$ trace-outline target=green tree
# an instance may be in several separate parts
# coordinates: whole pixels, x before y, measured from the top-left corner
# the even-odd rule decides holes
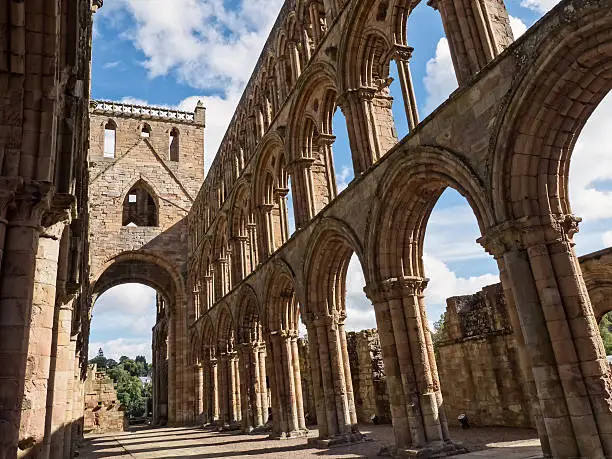
[[[102,348],[99,348],[97,356],[89,361],[89,364],[96,364],[99,369],[103,369],[107,368],[108,362],[104,355]]]
[[[609,314],[604,315],[600,322],[599,327],[606,354],[607,355],[612,355],[612,313],[607,313]]]

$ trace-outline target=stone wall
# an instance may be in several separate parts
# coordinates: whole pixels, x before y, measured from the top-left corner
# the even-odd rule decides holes
[[[372,423],[374,416],[377,423],[384,423],[391,422],[391,416],[380,343],[377,331],[373,329],[357,332],[347,332],[347,344],[349,356],[353,389],[358,423]]]
[[[124,431],[127,425],[124,408],[118,400],[113,381],[102,371],[98,371],[96,365],[93,365],[88,368],[88,374],[85,383],[84,426],[85,432],[106,433]]]
[[[375,415],[377,423],[386,423],[391,422],[389,399],[387,392],[381,349],[377,331],[373,329],[356,332],[347,332],[347,346],[349,355],[352,384],[358,423],[372,423]],[[308,342],[307,338],[300,338],[298,342],[300,361],[300,368],[302,379],[302,392],[306,421],[309,425],[316,424],[316,409],[312,385],[310,355]]]
[[[447,308],[442,336],[437,348],[437,362],[446,413],[451,425],[457,422],[457,416],[462,413],[467,414],[470,424],[492,426],[498,425],[528,427],[532,426],[528,401],[524,391],[516,344],[508,317],[505,299],[501,284],[485,287],[482,291],[472,295],[454,297],[447,299]]]

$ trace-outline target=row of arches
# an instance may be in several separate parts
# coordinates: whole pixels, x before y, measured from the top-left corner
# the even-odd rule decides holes
[[[268,160],[270,144],[281,143],[283,162],[274,179],[278,190],[287,189],[286,184],[290,182],[292,199],[295,204],[295,224],[299,229],[338,194],[332,146],[335,140],[332,120],[340,107],[345,119],[351,148],[354,176],[359,176],[397,143],[397,134],[391,109],[393,99],[389,93],[391,61],[397,62],[404,106],[411,131],[417,126],[418,116],[408,63],[411,49],[406,44],[406,21],[414,5],[400,0],[377,7],[371,4],[345,9],[345,2],[298,2],[295,11],[281,12],[281,20],[273,31],[254,75],[236,112],[194,207],[198,223],[193,224],[193,247],[200,243],[243,180],[268,181],[265,185],[253,184],[254,188],[269,187],[270,179],[261,173],[262,164]],[[328,28],[340,14],[346,15],[355,25],[346,38],[327,37]],[[334,49],[333,55],[329,56],[314,51],[325,41],[326,49]],[[373,11],[377,19],[371,24]]]
[[[612,442],[605,434],[612,425],[612,407],[606,395],[610,392],[610,370],[596,326],[595,316],[576,257],[573,240],[579,220],[571,214],[567,190],[569,162],[576,139],[588,117],[612,87],[610,76],[610,6],[568,2],[551,14],[537,47],[524,41],[482,75],[437,114],[444,120],[453,120],[441,140],[440,123],[423,123],[417,136],[408,137],[339,201],[331,204],[317,220],[296,236],[296,245],[259,260],[260,266],[246,282],[214,299],[214,305],[192,326],[201,331],[206,322],[210,331],[197,336],[224,340],[237,335],[239,312],[232,314],[243,302],[244,289],[251,285],[260,299],[264,341],[275,349],[273,328],[266,329],[268,312],[281,322],[290,317],[286,308],[276,309],[276,295],[285,299],[283,272],[293,285],[292,294],[307,331],[313,357],[312,379],[317,405],[317,420],[322,438],[353,434],[354,425],[343,339],[345,269],[351,254],[356,253],[364,269],[367,295],[374,306],[387,377],[397,448],[419,448],[450,439],[423,298],[428,281],[423,265],[423,239],[429,215],[441,193],[449,186],[460,192],[468,201],[479,223],[481,244],[495,259],[506,296],[524,375],[535,410],[534,417],[544,454],[559,457],[604,457],[612,454]],[[500,89],[486,109],[463,112],[461,107],[471,107],[471,96],[489,91],[493,82]],[[482,46],[471,58],[458,63],[460,84],[483,62]],[[371,148],[384,134],[350,139],[354,158]],[[268,370],[280,377],[291,346],[280,340],[281,355]],[[462,60],[460,48],[470,45],[459,33],[449,38],[454,60]],[[293,401],[290,377],[276,392]],[[191,281],[197,279],[199,251],[190,267]],[[360,88],[349,96],[356,98],[373,94],[371,88]],[[299,188],[295,166],[288,162],[295,191]],[[211,222],[212,234],[224,234],[226,226]],[[299,405],[295,402],[283,412],[299,414]],[[351,105],[362,117],[364,104]],[[442,16],[456,14],[451,4]],[[496,45],[488,47],[488,54],[499,52]],[[290,119],[301,119],[301,112],[294,112]],[[255,180],[263,179],[254,168]]]
[[[118,125],[116,121],[110,118],[103,126],[104,131],[103,134],[103,156],[107,158],[115,158],[117,154],[117,145],[119,140],[117,136]],[[180,153],[180,132],[175,126],[168,131],[168,144],[167,149],[168,159],[173,162],[178,162]],[[143,139],[150,139],[154,132],[148,123],[144,123],[139,127],[140,137]]]

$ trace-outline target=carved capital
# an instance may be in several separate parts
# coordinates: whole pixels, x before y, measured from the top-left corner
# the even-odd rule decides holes
[[[406,276],[404,277],[387,279],[375,284],[368,285],[363,289],[369,299],[375,304],[395,299],[400,299],[406,297],[423,295],[424,291],[430,279],[416,276]]]
[[[318,146],[332,146],[336,140],[336,136],[328,134],[319,134],[317,141]]]
[[[9,207],[13,202],[16,192],[16,191],[23,181],[17,178],[12,178],[0,177],[0,223],[7,223],[6,216],[7,218],[7,212]]]
[[[488,252],[497,258],[512,250],[527,250],[537,246],[545,246],[549,244],[561,242],[573,245],[573,237],[579,230],[579,223],[583,220],[571,214],[551,215],[541,218],[526,218],[511,222],[505,222],[487,230],[486,234],[477,240]]]
[[[393,58],[398,61],[409,62],[410,59],[415,48],[401,45],[396,45],[393,50]]]
[[[60,222],[68,222],[71,220],[72,208],[76,201],[76,197],[70,194],[58,193],[53,195],[49,208],[45,213],[43,217],[42,224],[43,226],[48,227]]]
[[[19,226],[36,228],[40,228],[42,223],[43,217],[50,207],[52,194],[52,185],[48,182],[31,181],[24,184],[17,190],[7,213],[8,216],[9,226]]]

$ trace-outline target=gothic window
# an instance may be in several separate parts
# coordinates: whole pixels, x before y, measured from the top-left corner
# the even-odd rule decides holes
[[[106,124],[104,128],[104,148],[103,155],[104,157],[113,158],[115,157],[116,149],[116,133],[117,125],[113,120],[109,120]]]
[[[170,131],[169,147],[169,151],[170,161],[179,162],[179,133],[178,129],[174,128]]]
[[[155,201],[151,194],[148,190],[148,186],[141,180],[134,185],[126,195],[123,205],[123,209],[122,226],[145,226],[154,227],[158,226],[158,209]]]
[[[150,125],[149,125],[146,123],[145,123],[142,128],[141,133],[141,137],[144,138],[150,138],[152,130],[151,129]]]

